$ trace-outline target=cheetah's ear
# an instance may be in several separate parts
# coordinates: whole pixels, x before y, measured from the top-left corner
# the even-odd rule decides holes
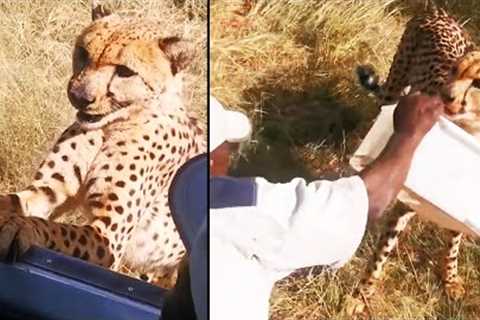
[[[100,3],[102,1],[100,0],[92,0],[92,21],[102,18],[111,14],[111,11],[105,8],[105,6]]]
[[[171,62],[172,74],[174,75],[179,72],[185,69],[189,65],[192,60],[194,55],[194,51],[190,43],[181,39],[182,38],[176,37],[172,37],[164,38],[159,40],[159,46],[161,50],[165,53]]]

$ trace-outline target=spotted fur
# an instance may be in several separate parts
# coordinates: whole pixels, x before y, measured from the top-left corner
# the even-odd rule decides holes
[[[380,83],[372,66],[360,66],[357,71],[361,85],[373,93],[377,98],[379,105],[395,104],[408,86],[412,92],[419,91],[430,95],[438,94],[443,98],[450,119],[480,140],[480,108],[479,91],[474,85],[475,81],[480,78],[480,55],[466,31],[450,16],[442,9],[433,8],[425,14],[414,17],[407,24],[396,53],[388,77],[384,83]],[[381,279],[384,266],[388,257],[397,244],[399,236],[417,212],[398,201],[395,211],[401,213],[396,216],[383,237],[374,259],[354,295],[353,299],[347,306],[347,312],[351,315],[365,314],[368,301],[375,293],[376,286]],[[443,269],[443,277],[446,293],[451,299],[460,299],[465,293],[461,279],[457,273],[457,260],[462,234],[452,232]]]
[[[191,57],[186,42],[177,37],[164,38],[161,23],[110,15],[107,10],[95,7],[92,11],[93,23],[82,32],[76,42],[73,58],[73,72],[68,89],[70,101],[78,111],[76,121],[62,134],[36,172],[32,183],[24,190],[0,197],[0,259],[5,259],[14,252],[23,253],[32,245],[45,247],[116,270],[125,265],[131,270],[143,275],[141,279],[171,287],[177,265],[186,252],[170,215],[167,194],[172,178],[181,165],[194,156],[206,151],[206,140],[197,120],[188,113],[183,104],[181,75]],[[54,219],[71,211],[79,208],[88,222],[84,226],[55,222]]]
[[[433,8],[426,14],[413,17],[407,24],[391,66],[388,76],[384,83],[380,83],[373,67],[369,66],[360,66],[357,70],[360,84],[375,95],[380,105],[387,105],[396,103],[406,87],[410,86],[412,92],[419,91],[428,94],[439,94],[450,102],[452,98],[448,89],[448,85],[452,76],[453,68],[459,59],[476,48],[469,35],[455,20],[442,9]]]

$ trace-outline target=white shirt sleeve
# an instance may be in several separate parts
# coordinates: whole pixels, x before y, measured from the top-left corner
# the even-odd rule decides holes
[[[271,183],[262,178],[256,178],[257,196],[256,206],[248,207],[227,208],[211,210],[210,218],[211,234],[225,242],[230,243],[248,259],[255,259],[266,268],[285,274],[295,269],[316,265],[332,265],[338,267],[351,257],[361,242],[366,228],[368,209],[368,198],[366,188],[361,178],[357,176],[331,181],[315,181],[310,183],[298,178],[284,184]]]
[[[349,260],[359,246],[365,232],[368,215],[368,197],[365,185],[362,179],[357,176],[331,181],[315,181],[307,184],[304,179],[295,179],[286,184],[272,184],[262,179],[258,181],[257,209],[262,212],[268,213],[274,220],[285,228],[285,232],[281,249],[270,257],[265,257],[276,269],[285,270],[315,265],[327,265],[339,267]]]
[[[315,265],[333,265],[338,266],[349,259],[360,243],[366,228],[368,205],[368,199],[365,186],[359,176],[332,181],[316,181],[308,184],[302,179],[295,179],[285,184],[273,184],[263,179],[256,178],[256,205],[250,206],[225,207],[217,209],[210,209],[210,315],[212,320],[235,319],[267,319],[270,294],[275,281],[287,275],[295,269]]]

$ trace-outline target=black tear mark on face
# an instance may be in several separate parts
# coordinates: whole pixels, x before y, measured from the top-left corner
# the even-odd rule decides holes
[[[474,81],[473,79],[472,86],[479,89],[480,89],[480,79],[475,79]]]
[[[88,65],[90,61],[90,57],[88,52],[85,48],[81,47],[77,47],[75,50],[75,59],[74,61],[78,69],[76,70],[77,72],[82,70]]]
[[[123,65],[119,65],[117,66],[115,71],[118,76],[122,78],[128,78],[137,75],[138,73],[127,67]]]

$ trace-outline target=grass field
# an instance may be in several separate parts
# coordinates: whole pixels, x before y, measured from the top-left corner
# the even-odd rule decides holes
[[[333,178],[350,174],[348,159],[369,127],[376,112],[375,101],[357,86],[354,74],[355,65],[371,62],[382,75],[386,75],[406,21],[424,6],[423,0],[398,1],[388,0],[273,1],[259,0],[248,10],[243,10],[246,0],[227,1],[211,0],[211,93],[227,106],[247,112],[256,125],[250,146],[245,146],[233,173],[240,175],[262,175],[273,181],[285,181],[295,176],[302,176],[310,179],[322,177]],[[415,219],[401,238],[400,243],[387,263],[385,281],[370,304],[372,319],[478,319],[480,311],[480,247],[470,239],[461,248],[459,271],[464,280],[467,294],[461,302],[449,302],[443,293],[440,277],[441,258],[445,249],[446,232]],[[383,227],[380,223],[377,227],[371,227],[355,257],[343,268],[334,274],[323,272],[320,267],[304,269],[278,283],[271,300],[271,319],[346,319],[341,307],[345,298],[352,293],[376,247]],[[439,1],[466,26],[474,38],[478,39],[480,17],[475,0]]]
[[[28,183],[41,160],[56,138],[74,118],[74,110],[68,100],[66,92],[67,83],[71,74],[71,53],[76,36],[91,22],[90,1],[84,0],[44,0],[32,1],[0,0],[0,187],[1,192],[17,190]],[[180,35],[192,41],[196,50],[195,60],[189,69],[186,79],[186,103],[205,120],[206,82],[207,68],[206,53],[207,9],[205,0],[168,0],[164,1],[150,0],[125,0],[121,1],[103,1],[116,13],[123,15],[136,15],[158,20],[164,23],[165,36]]]

